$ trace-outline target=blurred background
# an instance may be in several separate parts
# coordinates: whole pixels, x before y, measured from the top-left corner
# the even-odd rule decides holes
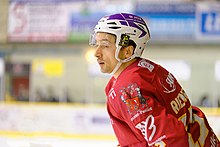
[[[143,56],[163,66],[173,73],[187,93],[193,105],[199,106],[203,109],[216,133],[220,136],[220,97],[220,4],[219,0],[109,0],[0,0],[0,121],[0,136],[6,139],[6,144],[14,146],[22,142],[17,142],[16,138],[35,138],[39,139],[39,137],[60,138],[74,140],[100,140],[105,141],[112,146],[117,144],[114,137],[108,117],[106,113],[104,88],[109,79],[109,75],[101,74],[99,68],[93,55],[95,50],[88,45],[88,40],[97,21],[104,15],[121,12],[127,12],[136,14],[144,18],[148,23],[152,38],[149,42]],[[71,142],[73,145],[77,142]]]

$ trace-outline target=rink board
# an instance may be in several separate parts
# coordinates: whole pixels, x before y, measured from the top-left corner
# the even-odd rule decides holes
[[[0,136],[12,138],[25,137],[43,137],[64,138],[69,139],[73,138],[77,139],[102,140],[115,140],[114,134],[112,129],[105,105],[90,105],[68,104],[62,104],[40,103],[0,103]],[[207,118],[215,133],[220,137],[220,109],[216,108],[201,108],[204,112],[206,114]]]

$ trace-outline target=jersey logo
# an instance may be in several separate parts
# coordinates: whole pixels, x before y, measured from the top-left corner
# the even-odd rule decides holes
[[[127,87],[120,90],[120,94],[121,94],[120,96],[121,100],[125,103],[128,108],[128,112],[131,114],[136,113],[140,110],[142,110],[146,109],[148,105],[147,103],[147,99],[144,98],[141,94],[140,89],[136,83],[132,84],[131,84]]]
[[[161,84],[163,88],[163,92],[166,93],[171,93],[175,91],[176,90],[175,79],[170,72],[166,77],[166,79],[162,79],[160,80],[160,84]]]
[[[153,71],[154,67],[154,66],[147,61],[148,60],[143,59],[139,61],[138,66],[145,68],[147,68],[151,73]]]

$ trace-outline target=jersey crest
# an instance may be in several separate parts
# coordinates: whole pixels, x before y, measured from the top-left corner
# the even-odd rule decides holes
[[[120,90],[120,96],[121,100],[125,103],[128,108],[128,112],[132,114],[144,109],[147,108],[148,104],[147,103],[147,99],[144,98],[141,94],[141,93],[140,89],[136,83],[132,84],[131,84],[127,87]]]

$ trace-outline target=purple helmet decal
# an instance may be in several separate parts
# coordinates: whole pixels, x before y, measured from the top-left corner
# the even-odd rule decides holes
[[[146,35],[147,34],[145,30],[133,22],[128,22],[129,24],[129,26],[136,28],[142,31],[142,34],[138,37],[140,38]]]
[[[116,20],[114,19],[118,20],[122,20],[135,22],[140,23],[144,25],[145,25],[145,24],[144,20],[140,17],[132,14],[122,13],[118,14],[117,14],[109,16],[108,20]]]
[[[146,35],[148,33],[145,30],[136,24],[134,23],[139,23],[143,25],[146,25],[144,21],[141,17],[131,14],[123,13],[119,13],[121,14],[117,14],[109,16],[108,20],[120,20],[121,25],[123,25],[133,27],[140,30],[143,33],[138,37],[140,38]]]
[[[128,26],[127,22],[125,21],[121,21],[119,22],[123,25]]]
[[[120,14],[117,14],[109,16],[108,20],[125,20],[125,18]]]

